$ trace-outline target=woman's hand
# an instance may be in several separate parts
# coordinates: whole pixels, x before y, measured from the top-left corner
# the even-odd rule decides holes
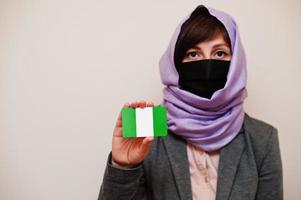
[[[122,133],[122,116],[120,111],[113,133],[112,148],[112,160],[116,163],[121,166],[130,167],[138,164],[144,160],[147,155],[149,151],[149,149],[154,139],[153,137],[133,138],[123,138]],[[151,102],[140,101],[138,102],[127,103],[122,107],[134,107],[132,108],[141,107],[139,108],[147,107],[151,107],[155,105]]]

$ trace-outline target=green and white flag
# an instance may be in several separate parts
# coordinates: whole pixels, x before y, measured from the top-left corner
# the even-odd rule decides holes
[[[154,106],[156,107],[133,108],[122,108],[122,131],[123,137],[128,138],[137,137],[160,136],[167,136],[167,111],[165,107],[161,106]]]

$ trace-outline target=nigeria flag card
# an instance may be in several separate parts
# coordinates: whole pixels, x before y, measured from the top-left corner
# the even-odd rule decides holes
[[[162,106],[153,106],[155,107],[133,108],[127,107],[122,109],[122,131],[123,137],[127,138],[140,137],[145,137],[152,136],[156,137],[161,136],[167,136],[167,111],[166,107]]]

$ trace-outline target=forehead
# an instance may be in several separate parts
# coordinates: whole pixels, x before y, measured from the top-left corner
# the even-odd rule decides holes
[[[208,46],[208,47],[211,46],[209,47],[218,46],[224,46],[230,48],[222,35],[223,34],[217,34],[216,36],[209,39],[201,42],[195,45],[194,47],[198,47],[200,48]]]

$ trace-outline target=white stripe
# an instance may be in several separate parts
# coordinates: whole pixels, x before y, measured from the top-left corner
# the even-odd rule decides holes
[[[152,107],[147,107],[143,108],[136,108],[136,129],[137,137],[142,137],[153,136],[153,112]]]

